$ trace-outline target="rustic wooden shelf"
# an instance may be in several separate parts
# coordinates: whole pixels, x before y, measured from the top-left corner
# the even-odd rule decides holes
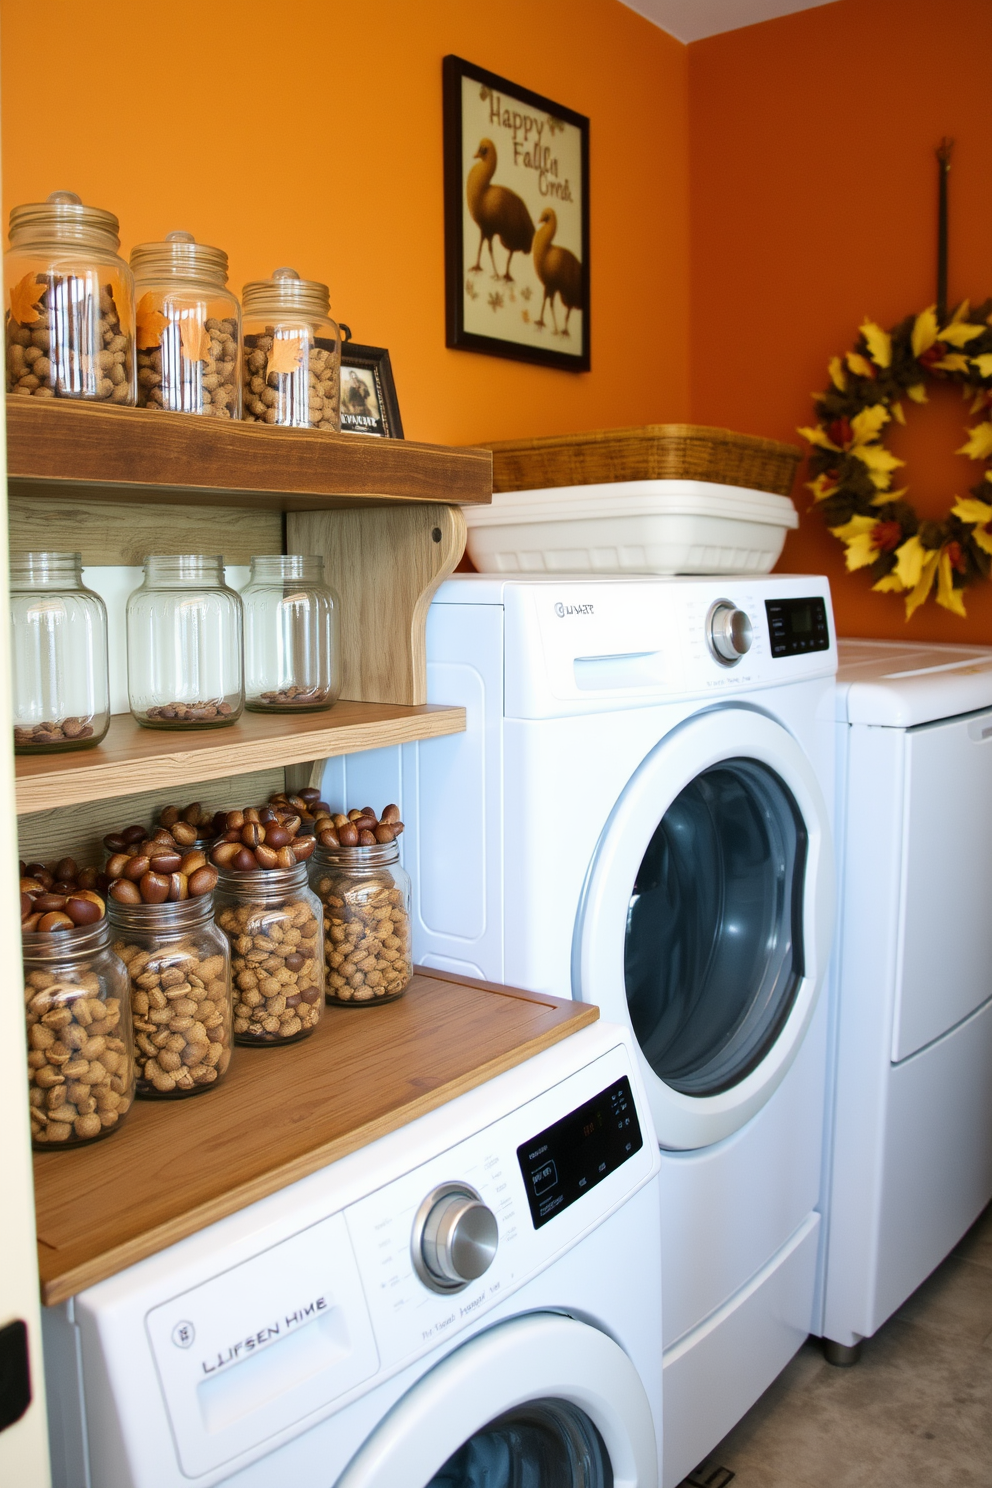
[[[176,731],[143,729],[128,715],[115,715],[103,743],[91,749],[16,757],[15,768],[17,812],[21,814],[155,789],[179,791],[190,781],[205,781],[273,766],[282,766],[461,732],[465,729],[465,709],[458,707],[353,702],[342,700],[327,712],[297,716],[245,713],[235,725],[214,730]]]
[[[35,1185],[39,1262],[43,1301],[50,1306],[352,1152],[521,1062],[599,1018],[595,1006],[420,970],[403,1000],[371,1011],[328,1007],[319,1028],[309,1040],[283,1048],[237,1049],[225,1084],[209,1095],[178,1102],[137,1102],[121,1132],[88,1148],[35,1155]]]
[[[13,494],[63,500],[75,493],[87,501],[132,503],[152,499],[175,505],[206,505],[282,511],[312,511],[409,503],[484,504],[491,500],[492,457],[487,450],[447,447],[358,435],[282,428],[231,421],[7,395],[8,476]]]

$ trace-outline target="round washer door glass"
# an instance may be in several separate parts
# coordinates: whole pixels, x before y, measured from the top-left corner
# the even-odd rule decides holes
[[[785,1025],[803,977],[802,908],[808,837],[794,797],[774,770],[753,758],[726,758],[704,770],[683,788],[662,817],[641,862],[629,902],[624,945],[624,981],[632,1025],[645,1057],[658,1077],[673,1089],[690,1096],[712,1096],[735,1086],[760,1064]]]
[[[613,1488],[614,1478],[607,1452],[599,1431],[586,1413],[565,1400],[545,1399],[529,1402],[504,1413],[474,1433],[445,1463],[431,1480],[427,1488]]]

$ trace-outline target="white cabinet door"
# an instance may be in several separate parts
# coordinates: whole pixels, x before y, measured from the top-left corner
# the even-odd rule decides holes
[[[992,995],[992,912],[988,895],[992,877],[992,710],[907,731],[901,912],[901,963],[897,972],[897,995],[892,1057],[898,1063],[951,1029]]]

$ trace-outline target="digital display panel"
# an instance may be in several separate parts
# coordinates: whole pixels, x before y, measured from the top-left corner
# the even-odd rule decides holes
[[[772,658],[777,658],[827,650],[830,646],[825,603],[821,596],[806,598],[766,600],[765,606],[769,629]]]
[[[628,1079],[624,1077],[541,1133],[518,1147],[517,1154],[535,1229],[541,1227],[609,1175],[642,1147],[643,1141]]]

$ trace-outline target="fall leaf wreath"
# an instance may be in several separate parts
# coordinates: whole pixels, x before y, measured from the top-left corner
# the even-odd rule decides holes
[[[830,531],[845,544],[847,570],[868,568],[876,591],[904,593],[907,620],[937,586],[936,603],[964,617],[964,589],[989,578],[992,567],[992,463],[966,499],[958,496],[942,521],[922,520],[906,497],[908,487],[892,490],[894,472],[905,464],[886,448],[881,435],[891,420],[905,424],[904,399],[921,404],[927,402],[927,382],[933,378],[959,385],[970,404],[969,415],[984,414],[986,418],[967,429],[968,440],[957,452],[977,461],[992,461],[992,302],[991,298],[973,310],[965,300],[941,329],[934,305],[886,331],[870,320],[861,325],[854,350],[829,362],[830,387],[815,397],[818,424],[798,430],[811,446],[809,488]]]

